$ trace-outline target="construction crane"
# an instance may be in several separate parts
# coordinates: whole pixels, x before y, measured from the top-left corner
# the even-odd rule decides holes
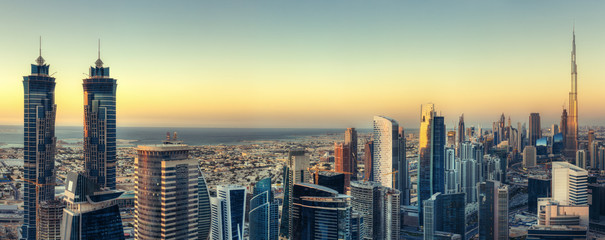
[[[329,170],[319,169],[317,165],[312,168],[308,168],[309,173],[313,174],[313,170],[315,171],[314,176],[315,174],[314,179],[315,180],[314,183],[317,184],[318,184],[319,173],[320,171],[331,172],[340,173],[350,175],[352,175],[352,173],[348,172],[332,170]]]
[[[388,173],[382,175],[384,176],[393,175],[393,179],[392,182],[393,186],[395,185],[396,175],[398,172],[399,171],[393,171],[395,172],[392,172]]]

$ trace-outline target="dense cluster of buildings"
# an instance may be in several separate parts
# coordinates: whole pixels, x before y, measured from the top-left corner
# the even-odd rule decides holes
[[[292,146],[283,150],[288,156],[282,164],[267,164],[242,155],[243,168],[267,168],[262,176],[248,176],[244,173],[213,176],[218,186],[209,186],[209,172],[233,171],[233,165],[216,157],[239,154],[226,146],[218,153],[213,152],[213,170],[199,167],[204,154],[168,135],[162,144],[135,147],[131,182],[135,188],[132,194],[119,189],[117,179],[124,174],[118,171],[118,148],[116,142],[116,79],[109,77],[109,70],[99,58],[83,83],[84,103],[83,166],[65,169],[59,182],[55,162],[57,140],[54,129],[57,106],[54,101],[55,78],[49,75],[49,67],[40,55],[23,81],[25,94],[23,165],[23,225],[20,232],[21,239],[207,239],[219,240],[334,239],[509,239],[509,216],[516,205],[511,203],[520,186],[527,188],[527,211],[538,219],[527,230],[527,239],[583,239],[605,231],[601,216],[605,216],[605,186],[600,175],[605,169],[605,146],[592,131],[587,131],[587,142],[581,139],[578,124],[577,97],[577,72],[574,35],[572,58],[572,89],[569,95],[569,111],[563,111],[560,125],[552,125],[549,136],[544,136],[539,113],[530,113],[528,130],[519,122],[515,128],[504,115],[488,130],[466,126],[463,114],[453,131],[446,130],[445,117],[438,114],[433,104],[422,105],[416,149],[411,155],[404,129],[396,120],[383,116],[374,116],[371,138],[361,140],[355,128],[345,130],[343,142],[334,142],[333,156],[312,156],[307,149]],[[132,232],[124,228],[123,220],[125,208],[132,208]],[[509,178],[509,171],[525,175],[525,184]],[[65,190],[62,199],[55,198],[57,185]],[[531,175],[533,169],[546,167],[544,175]]]

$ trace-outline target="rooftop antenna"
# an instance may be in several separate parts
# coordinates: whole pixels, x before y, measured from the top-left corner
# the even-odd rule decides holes
[[[96,62],[95,63],[96,67],[100,68],[101,67],[103,66],[103,63],[101,59],[100,58],[100,37],[98,40],[98,58]]]
[[[42,58],[41,53],[41,45],[42,39],[40,35],[39,40],[39,56],[36,60],[36,63],[40,66],[42,66],[44,64],[45,60]]]

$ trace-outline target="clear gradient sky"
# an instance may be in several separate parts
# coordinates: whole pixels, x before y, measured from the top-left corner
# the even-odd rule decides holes
[[[57,125],[81,125],[83,121],[82,80],[97,57],[97,39],[101,38],[101,57],[118,81],[118,126],[269,127],[371,127],[372,115],[386,115],[398,120],[405,128],[419,127],[420,103],[432,102],[446,118],[446,125],[451,126],[463,112],[468,123],[491,124],[503,112],[513,120],[526,122],[530,112],[540,112],[545,127],[557,122],[570,88],[570,57],[573,21],[576,29],[578,63],[579,117],[581,125],[605,124],[605,93],[605,1],[402,1],[313,0],[303,1],[197,1],[3,1],[0,6],[0,125],[23,124],[23,93],[22,76],[27,75],[38,54],[38,36],[43,36],[43,54],[56,79]]]

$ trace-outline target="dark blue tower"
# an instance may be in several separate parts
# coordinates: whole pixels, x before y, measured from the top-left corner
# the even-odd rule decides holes
[[[115,79],[109,77],[109,67],[104,67],[99,54],[99,58],[95,63],[95,67],[90,67],[90,74],[89,78],[83,80],[84,98],[84,158],[86,175],[101,187],[115,190],[116,186],[116,92],[117,84]]]
[[[249,224],[250,240],[278,240],[278,223],[279,219],[278,202],[274,199],[271,187],[271,178],[266,178],[257,182],[253,190],[253,196],[250,201]]]
[[[49,76],[49,65],[45,64],[45,60],[42,57],[40,48],[40,55],[36,60],[36,64],[31,64],[31,74],[23,77],[24,95],[24,193],[24,224],[22,230],[22,235],[23,239],[36,239],[36,211],[38,202],[53,200],[55,193],[55,183],[56,177],[54,169],[54,160],[56,143],[55,130],[56,107],[54,94],[55,84],[55,78]]]

